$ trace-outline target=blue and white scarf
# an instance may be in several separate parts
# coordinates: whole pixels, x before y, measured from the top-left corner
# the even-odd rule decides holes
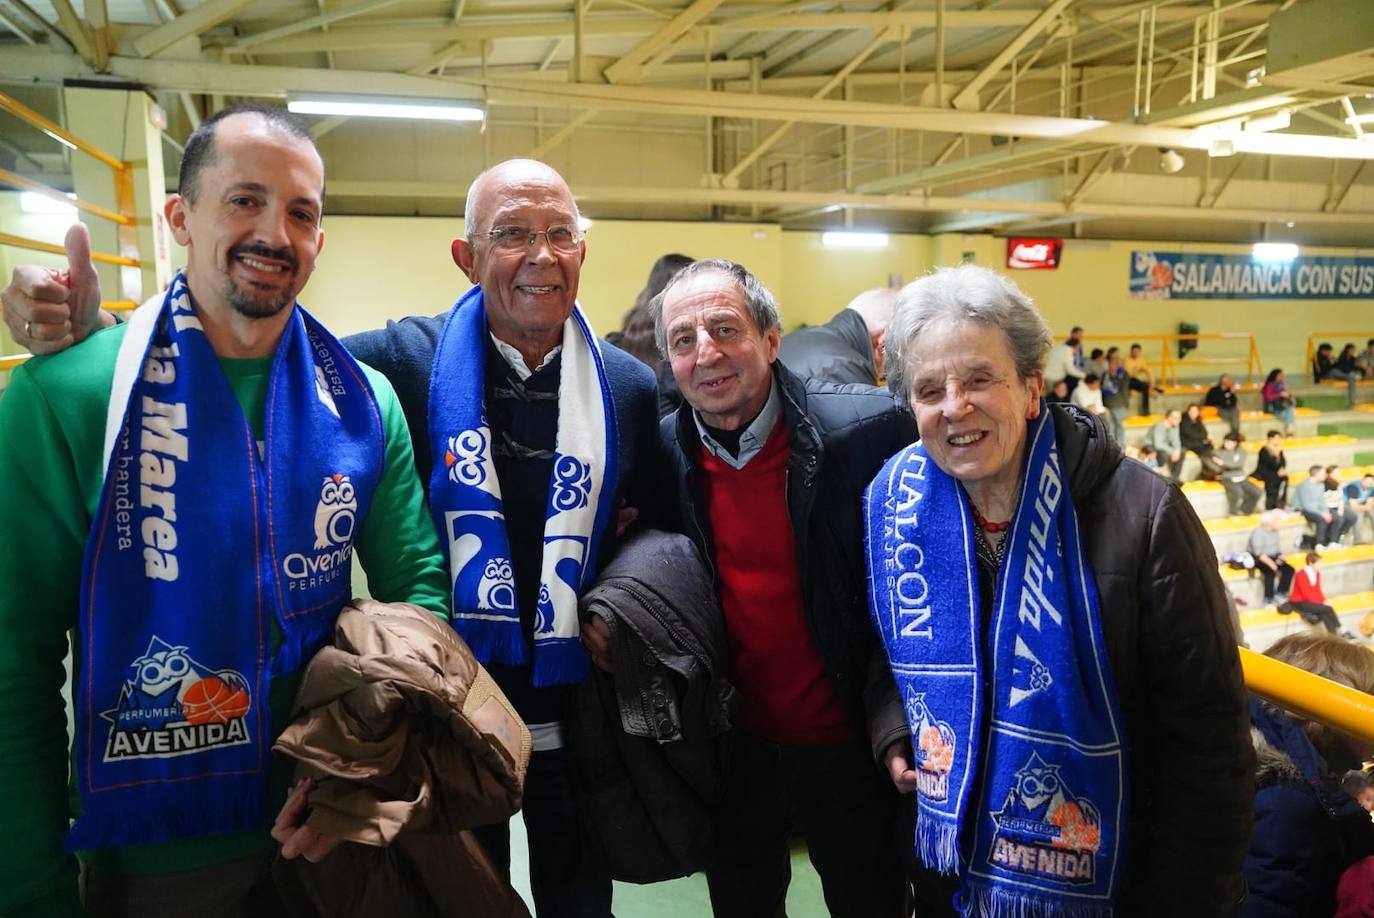
[[[165,292],[143,304],[133,315],[118,354],[106,426],[104,484],[85,550],[78,627],[75,760],[82,810],[67,839],[71,850],[87,850],[215,834],[262,826],[271,734],[268,688],[271,677],[295,671],[327,640],[339,610],[350,595],[350,561],[357,521],[365,517],[385,460],[385,437],[375,396],[360,369],[338,342],[301,308],[295,306],[273,358],[260,447],[194,311],[185,280],[179,273]],[[269,651],[274,621],[283,635],[275,655]]]
[[[447,546],[453,593],[453,625],[481,662],[527,663],[526,638],[522,632],[509,542],[484,401],[484,366],[489,333],[482,291],[476,286],[457,302],[446,321],[436,352],[429,399],[429,428],[434,465],[428,494],[441,545]],[[559,393],[559,419],[545,521],[539,595],[535,612],[533,685],[540,686],[578,682],[588,673],[588,660],[579,640],[578,596],[595,573],[597,550],[609,519],[618,476],[618,429],[600,347],[579,307],[575,306],[563,329]]]
[[[962,486],[938,467],[920,443],[890,458],[864,497],[871,610],[906,707],[918,783],[917,854],[932,869],[964,876],[958,908],[965,914],[998,916],[1109,915],[1121,873],[1127,794],[1120,716],[1101,635],[1097,589],[1085,556],[1049,414],[1042,402],[1040,416],[1029,424],[1025,481],[1011,528],[989,623],[982,621],[972,516]]]

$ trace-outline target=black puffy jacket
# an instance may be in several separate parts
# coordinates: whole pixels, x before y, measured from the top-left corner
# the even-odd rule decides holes
[[[1132,460],[1126,460],[1100,420],[1075,406],[1051,405],[1057,438],[1089,562],[1099,592],[1104,641],[1125,724],[1131,801],[1125,868],[1116,914],[1169,917],[1232,915],[1245,895],[1242,868],[1251,835],[1254,755],[1249,733],[1248,705],[1225,595],[1211,541],[1179,487]],[[907,734],[900,700],[894,692],[870,731],[877,754]]]
[[[873,691],[868,684],[874,659],[882,657],[868,614],[861,501],[864,490],[889,456],[915,439],[915,421],[895,404],[889,390],[857,385],[838,385],[816,379],[801,379],[776,360],[773,365],[774,384],[780,387],[783,420],[790,432],[790,453],[787,469],[787,501],[795,540],[807,624],[836,692],[860,735],[867,718],[864,698]],[[694,464],[701,446],[691,407],[685,403],[676,414],[664,418],[661,428],[666,464],[673,474],[679,514],[678,527],[696,543],[716,579],[713,540]],[[891,676],[883,673],[885,688],[891,689]]]
[[[593,849],[615,879],[645,884],[688,875],[709,866],[715,849],[712,816],[724,786],[735,692],[727,680],[728,654],[724,623],[708,574],[691,541],[679,534],[645,529],[628,540],[579,602],[583,618],[600,617],[609,629],[613,676],[597,671],[573,689],[567,711],[568,744],[578,797],[583,843]]]
[[[870,336],[866,324],[858,312],[846,307],[824,324],[798,329],[782,337],[778,358],[798,377],[822,379],[841,384],[851,383],[876,385],[878,377]]]

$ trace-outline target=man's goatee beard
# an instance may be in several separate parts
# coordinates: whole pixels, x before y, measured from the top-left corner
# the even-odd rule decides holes
[[[243,289],[232,280],[225,283],[223,294],[230,307],[243,316],[254,319],[264,319],[273,317],[292,304],[295,298],[287,294],[271,298],[258,297]]]

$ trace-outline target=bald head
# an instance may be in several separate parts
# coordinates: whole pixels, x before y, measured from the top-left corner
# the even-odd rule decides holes
[[[863,319],[871,335],[878,335],[885,332],[892,316],[897,292],[889,288],[875,288],[863,292],[852,299],[847,307],[857,312]]]
[[[475,240],[476,234],[490,230],[490,216],[497,191],[503,187],[533,183],[542,185],[556,196],[561,197],[574,215],[578,213],[571,191],[563,177],[554,169],[545,163],[530,159],[510,159],[497,164],[480,173],[469,186],[464,210],[464,232],[469,241]]]

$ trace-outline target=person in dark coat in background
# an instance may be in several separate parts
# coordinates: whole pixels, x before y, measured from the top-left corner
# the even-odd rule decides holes
[[[842,310],[823,325],[801,328],[782,336],[779,358],[795,375],[826,380],[837,383],[860,383],[876,387],[884,377],[883,344],[896,292],[886,288],[875,288],[859,294]]]
[[[1288,474],[1286,466],[1286,457],[1283,451],[1283,436],[1278,430],[1269,430],[1266,435],[1266,444],[1257,452],[1257,463],[1252,476],[1264,482],[1266,498],[1265,508],[1270,510],[1282,507],[1286,501],[1288,486]]]
[[[661,357],[654,339],[654,323],[647,310],[648,302],[661,291],[675,274],[694,260],[689,256],[670,252],[658,258],[652,267],[646,284],[636,297],[634,305],[624,316],[620,333],[612,342],[654,370],[658,388],[658,414],[660,418],[676,410],[682,400],[668,362]]]
[[[1245,863],[1245,877],[1250,892],[1239,914],[1244,918],[1299,918],[1348,914],[1337,901],[1337,884],[1345,870],[1374,854],[1374,827],[1367,812],[1342,788],[1340,775],[1374,753],[1374,745],[1349,738],[1326,726],[1285,712],[1259,699],[1251,699],[1252,733],[1257,755],[1254,831]],[[1374,692],[1374,656],[1366,649],[1331,635],[1294,634],[1281,638],[1265,655],[1366,693]]]
[[[1240,433],[1240,411],[1236,394],[1234,378],[1229,374],[1222,374],[1219,378],[1218,383],[1210,388],[1207,392],[1204,399],[1204,405],[1216,408],[1219,417],[1228,423],[1231,433]]]

